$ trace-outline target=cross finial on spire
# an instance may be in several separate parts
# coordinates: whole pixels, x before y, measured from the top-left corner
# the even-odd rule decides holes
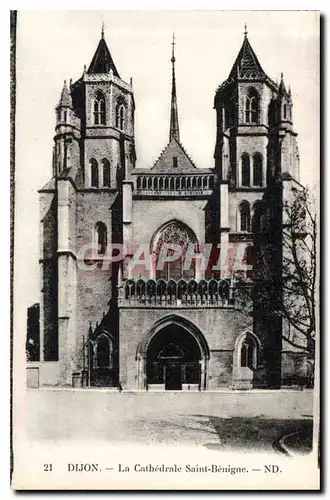
[[[104,22],[102,19],[101,32],[101,38],[104,39]]]
[[[247,38],[248,33],[247,29],[247,25],[245,22],[245,25],[244,30],[245,28],[244,33],[244,37]]]
[[[174,51],[175,43],[175,34],[173,31],[172,44],[171,42],[172,46],[172,55],[171,62],[174,63],[175,61]]]

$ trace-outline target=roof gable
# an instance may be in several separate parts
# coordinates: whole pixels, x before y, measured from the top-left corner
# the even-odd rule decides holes
[[[154,164],[151,169],[153,172],[162,173],[174,173],[191,172],[196,170],[196,167],[193,162],[188,155],[181,144],[180,144],[174,137],[168,144],[162,152],[159,157]],[[174,166],[173,158],[177,158],[177,166]]]

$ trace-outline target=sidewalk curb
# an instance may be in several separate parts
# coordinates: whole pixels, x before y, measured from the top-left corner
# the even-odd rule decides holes
[[[249,396],[259,394],[301,394],[310,392],[314,392],[309,390],[302,391],[294,389],[262,389],[240,390],[225,389],[196,391],[179,391],[171,390],[163,391],[139,389],[131,390],[133,389],[124,389],[120,391],[115,387],[83,387],[61,386],[40,386],[42,387],[31,388],[27,388],[27,391],[39,392],[46,391],[73,392],[94,392],[132,394],[197,394],[201,395],[206,394],[229,394],[233,396],[244,395]]]
[[[297,455],[296,454],[292,452],[288,446],[286,444],[286,440],[291,437],[300,434],[300,431],[297,431],[293,432],[283,436],[278,440],[273,443],[273,448],[277,451],[289,457],[294,457]]]

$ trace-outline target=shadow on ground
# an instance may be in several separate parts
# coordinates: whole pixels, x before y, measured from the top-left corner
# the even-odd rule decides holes
[[[210,423],[217,434],[219,442],[215,443],[204,444],[206,448],[222,451],[244,451],[255,452],[269,451],[273,444],[284,436],[293,433],[299,433],[295,439],[295,453],[307,453],[311,451],[313,424],[312,418],[298,419],[273,419],[260,416],[245,418],[247,417],[240,417],[222,418],[214,416],[198,415],[193,415],[201,425],[205,424],[205,418],[208,418]]]

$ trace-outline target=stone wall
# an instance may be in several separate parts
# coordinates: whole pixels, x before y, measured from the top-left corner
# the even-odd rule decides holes
[[[149,245],[155,232],[164,224],[174,219],[181,221],[192,229],[197,237],[199,244],[203,245],[205,241],[205,207],[208,200],[174,200],[168,199],[162,200],[140,199],[133,199],[133,215],[132,219],[133,237],[133,248],[142,243]]]
[[[123,388],[136,389],[138,384],[138,375],[136,359],[139,343],[143,341],[157,321],[175,314],[176,317],[184,318],[197,327],[204,337],[210,350],[209,373],[209,379],[208,384],[209,388],[229,386],[231,382],[232,362],[232,356],[237,336],[250,326],[251,321],[237,311],[215,308],[182,308],[178,309],[160,308],[155,307],[150,309],[142,308],[120,308],[119,318],[120,381]]]
[[[112,269],[109,263],[103,264],[102,260],[98,261],[90,260],[90,264],[81,261],[80,258],[84,255],[91,256],[91,252],[87,253],[87,248],[91,243],[95,242],[94,230],[96,222],[103,222],[107,227],[108,244],[112,244],[112,209],[116,194],[108,192],[96,191],[94,192],[79,192],[77,198],[76,228],[77,236],[77,253],[80,253],[78,260],[77,273],[77,316],[76,325],[77,347],[77,365],[79,368],[82,360],[81,349],[83,336],[87,338],[90,321],[94,329],[96,323],[101,321],[103,314],[107,313],[111,296],[111,281]],[[86,252],[82,250],[85,246]]]

